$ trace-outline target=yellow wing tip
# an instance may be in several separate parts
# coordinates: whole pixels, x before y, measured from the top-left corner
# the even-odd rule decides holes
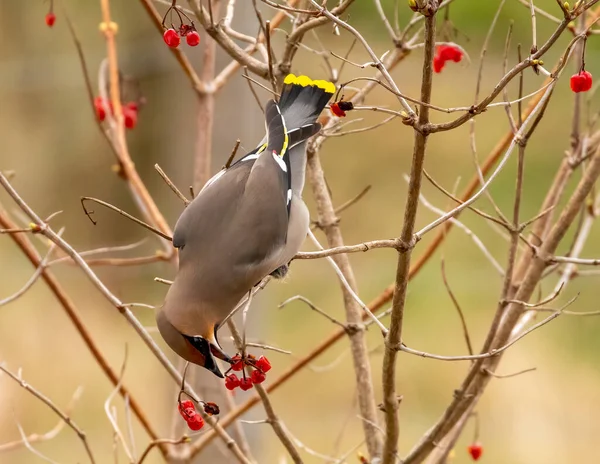
[[[312,80],[307,76],[303,75],[297,76],[293,74],[288,74],[284,80],[284,84],[290,84],[299,85],[303,87],[310,86],[314,86],[323,89],[327,93],[334,94],[336,90],[335,84],[325,80]]]

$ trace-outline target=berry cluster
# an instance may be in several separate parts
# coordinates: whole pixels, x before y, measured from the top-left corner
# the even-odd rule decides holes
[[[230,371],[242,371],[242,378],[239,378],[235,373],[227,374],[225,378],[225,385],[228,390],[233,390],[238,387],[244,391],[251,389],[253,385],[262,383],[266,378],[266,373],[271,369],[271,365],[269,361],[265,356],[261,356],[257,359],[251,355],[247,355],[243,360],[241,356],[237,355],[232,358]],[[248,378],[244,371],[245,364],[253,368],[251,374]]]
[[[174,28],[166,29],[163,35],[163,39],[168,46],[172,48],[177,48],[181,42],[181,37],[185,37],[186,41],[188,45],[193,47],[199,45],[200,41],[200,37],[193,24],[190,25],[182,24],[178,31]]]
[[[181,415],[187,423],[189,428],[194,431],[200,430],[204,425],[204,421],[202,417],[196,410],[193,402],[189,400],[178,403],[178,409]]]
[[[433,59],[433,66],[434,72],[439,73],[442,71],[447,61],[459,62],[462,60],[463,54],[462,50],[458,47],[453,45],[441,45],[436,48],[436,53]]]
[[[576,93],[589,91],[591,89],[593,80],[590,72],[582,70],[577,74],[572,75],[570,79],[570,87],[572,91]]]
[[[139,106],[137,102],[130,101],[122,105],[122,109],[125,127],[129,129],[134,129],[137,124]],[[104,121],[106,117],[106,113],[105,106],[109,106],[108,107],[112,115],[114,112],[112,102],[108,101],[108,105],[105,105],[103,98],[99,96],[94,99],[94,106],[98,120],[100,121]]]
[[[477,461],[482,455],[483,451],[483,447],[480,443],[476,442],[467,447],[467,450],[470,455],[474,461]]]
[[[166,12],[162,21],[162,25],[165,30],[163,37],[164,42],[171,48],[177,48],[181,42],[181,38],[185,37],[187,44],[193,47],[199,45],[200,41],[200,37],[192,20],[181,8],[176,5],[176,0],[172,0],[172,5]],[[173,14],[174,12],[179,21],[179,27],[177,27],[171,23],[171,27],[164,26],[168,16],[173,20]]]
[[[346,112],[354,109],[353,103],[350,101],[345,101],[341,100],[330,104],[330,109],[333,114],[338,117],[346,117]]]

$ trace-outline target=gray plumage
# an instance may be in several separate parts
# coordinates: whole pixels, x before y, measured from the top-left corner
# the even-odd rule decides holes
[[[286,78],[279,105],[273,101],[268,102],[265,113],[267,136],[257,148],[227,169],[220,172],[211,179],[182,213],[174,230],[173,245],[179,249],[179,271],[169,290],[164,304],[157,316],[157,324],[162,336],[173,350],[188,361],[204,366],[217,375],[222,376],[212,356],[230,360],[217,343],[216,332],[220,324],[248,292],[266,276],[289,263],[302,245],[309,227],[309,213],[301,197],[306,161],[306,140],[321,129],[316,119],[332,94],[331,85],[301,85],[309,78]],[[293,81],[303,79],[299,85]]]

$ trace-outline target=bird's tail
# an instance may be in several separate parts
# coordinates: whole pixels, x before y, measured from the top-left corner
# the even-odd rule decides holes
[[[303,75],[297,77],[293,74],[288,74],[285,79],[278,105],[285,120],[286,125],[289,131],[314,123],[329,100],[336,90],[333,83],[323,80],[313,80],[308,77]]]

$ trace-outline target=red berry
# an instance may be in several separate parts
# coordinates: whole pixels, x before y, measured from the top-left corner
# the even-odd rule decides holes
[[[256,362],[256,367],[262,371],[264,373],[268,372],[271,368],[271,365],[268,359],[264,356],[260,356],[258,360]]]
[[[476,443],[469,445],[467,449],[473,460],[476,461],[480,458],[483,452],[483,448],[481,444],[479,443]]]
[[[124,119],[125,127],[129,129],[134,129],[137,123],[137,119],[138,115],[137,110],[125,104],[122,108]]]
[[[583,71],[581,74],[584,80],[583,92],[584,91],[588,91],[591,89],[593,81],[592,74],[587,71]]]
[[[56,20],[56,17],[54,13],[50,12],[45,17],[45,21],[48,27],[52,27],[54,24]]]
[[[200,44],[200,35],[195,31],[190,31],[185,35],[187,44],[190,46],[194,47]]]
[[[194,417],[197,413],[195,409],[195,407],[192,401],[188,400],[187,400],[178,404],[178,409],[182,417],[187,421]]]
[[[185,409],[190,408],[195,409],[194,403],[190,400],[186,400],[184,401],[183,401],[178,405],[180,409]]]
[[[99,96],[94,98],[94,106],[97,117],[100,121],[104,121],[106,117],[106,111],[105,111],[102,97]]]
[[[572,91],[576,93],[578,93],[582,91],[583,87],[583,77],[578,74],[571,76],[570,81],[570,86]]]
[[[436,48],[436,53],[433,60],[433,64],[434,72],[439,73],[443,70],[446,61],[460,62],[463,56],[463,52],[458,47],[451,45],[441,45]]]
[[[330,108],[333,114],[337,116],[338,117],[345,117],[346,115],[345,111],[344,111],[340,108],[338,103],[337,102],[335,103],[330,104]]]
[[[460,62],[462,58],[463,54],[461,50],[457,47],[452,45],[442,45],[437,48],[436,53],[439,57],[446,61],[450,60],[456,62]]]
[[[225,381],[225,385],[228,390],[233,390],[239,386],[241,385],[240,379],[238,378],[236,374],[231,374],[226,376]]]
[[[436,56],[437,56],[444,61],[447,61],[452,53],[449,46],[447,45],[440,45],[436,47]]]
[[[195,413],[195,415],[190,418],[187,422],[188,426],[191,430],[196,431],[200,430],[204,425],[204,421],[201,415],[197,413]]]
[[[463,56],[463,52],[457,47],[451,47],[451,49],[452,53],[449,53],[450,59],[454,62],[459,62],[461,61]]]
[[[239,355],[235,355],[232,359],[231,368],[232,370],[237,371],[242,371],[244,367],[244,363]]]
[[[163,35],[163,38],[165,42],[168,46],[172,48],[176,48],[179,46],[180,42],[180,38],[178,34],[174,29],[170,28],[165,31]]]
[[[251,375],[251,379],[254,384],[259,384],[263,382],[266,378],[265,374],[262,372],[258,370],[254,370]]]
[[[253,382],[251,378],[247,377],[246,378],[242,378],[240,381],[240,388],[244,391],[246,391],[252,388]]]
[[[591,73],[587,71],[581,71],[577,74],[571,76],[570,81],[570,86],[572,91],[576,93],[585,92],[591,89],[593,81]]]
[[[436,55],[433,60],[433,68],[435,73],[439,73],[443,70],[445,63],[445,61],[438,56]]]

